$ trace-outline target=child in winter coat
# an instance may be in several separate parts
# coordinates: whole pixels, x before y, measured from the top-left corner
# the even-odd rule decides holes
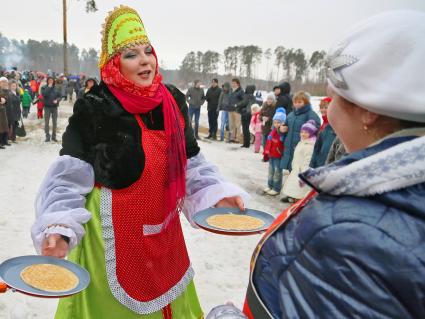
[[[23,115],[24,118],[28,118],[27,117],[29,113],[32,100],[31,96],[28,90],[29,89],[25,89],[23,94],[21,98],[22,103]]]
[[[249,130],[251,134],[255,135],[254,150],[255,153],[259,153],[262,142],[262,122],[260,119],[260,111],[261,109],[259,105],[255,103],[251,107],[251,115],[252,113]]]
[[[37,117],[38,119],[42,119],[43,117],[44,99],[42,94],[39,94],[37,99],[33,102],[33,104],[37,104]]]
[[[280,193],[282,185],[282,171],[280,168],[280,163],[283,153],[284,149],[283,142],[283,135],[279,131],[279,127],[285,122],[286,118],[286,112],[284,108],[278,108],[273,118],[273,129],[267,138],[266,145],[264,150],[264,154],[269,156],[268,187],[263,190],[264,193],[272,196],[276,196]]]
[[[310,165],[311,168],[316,168],[325,165],[332,145],[336,137],[336,135],[332,127],[329,123],[327,118],[327,114],[328,106],[332,99],[330,97],[326,97],[321,100],[320,105],[320,112],[322,113],[322,117],[323,121],[318,134],[317,140],[315,144],[314,150]]]
[[[308,169],[313,152],[316,139],[316,136],[318,129],[314,120],[310,120],[302,125],[300,133],[300,140],[295,149],[292,164],[292,170],[285,182],[282,191],[287,197],[288,202],[292,203],[308,194],[311,188],[299,181],[298,175]]]

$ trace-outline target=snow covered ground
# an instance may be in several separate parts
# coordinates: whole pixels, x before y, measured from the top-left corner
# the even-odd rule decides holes
[[[18,139],[18,143],[4,150],[0,150],[0,262],[16,256],[35,254],[29,232],[34,219],[34,211],[33,204],[38,187],[51,162],[57,157],[60,149],[60,143],[44,143],[43,121],[35,118],[34,107],[25,123],[28,134],[25,138]],[[238,306],[242,306],[248,279],[248,271],[251,254],[261,236],[233,237],[218,235],[192,228],[182,216],[184,231],[191,260],[196,273],[195,282],[201,303],[206,313],[215,305],[231,300]],[[275,216],[285,208],[285,204],[280,203],[278,198],[264,197],[259,191],[266,186],[268,163],[262,163],[260,154],[254,154],[252,149],[241,149],[239,145],[201,140],[200,145],[205,156],[220,169],[221,173],[231,181],[240,185],[252,196],[248,207],[265,211]],[[56,300],[34,298],[10,291],[0,295],[0,319],[18,319],[53,318],[57,302]],[[64,130],[68,118],[72,112],[72,107],[64,103],[60,107],[58,128],[60,137]],[[207,123],[205,106],[201,116],[202,123]]]

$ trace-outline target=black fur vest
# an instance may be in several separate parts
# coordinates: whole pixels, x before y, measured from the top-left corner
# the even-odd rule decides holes
[[[62,148],[59,155],[69,155],[88,162],[93,166],[96,182],[112,189],[121,189],[129,186],[140,178],[144,168],[145,157],[141,142],[141,130],[134,116],[126,111],[102,81],[99,86],[94,87],[80,99],[75,102],[73,114],[69,119],[69,123],[62,138]],[[199,152],[199,148],[188,121],[187,108],[184,94],[172,85],[166,86],[178,104],[185,119],[186,158],[196,156]],[[161,104],[159,106],[147,114],[141,114],[142,119],[149,129],[164,130],[164,122]]]

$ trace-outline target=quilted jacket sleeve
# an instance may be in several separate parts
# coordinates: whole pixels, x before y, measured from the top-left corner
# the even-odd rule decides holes
[[[253,277],[262,297],[275,318],[420,318],[425,314],[425,291],[421,287],[422,278],[425,274],[424,266],[414,252],[373,225],[357,221],[347,221],[335,224],[331,219],[307,219],[297,216],[267,241],[257,262],[258,270]]]

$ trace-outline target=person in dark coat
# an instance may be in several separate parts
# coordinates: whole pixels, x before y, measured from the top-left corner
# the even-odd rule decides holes
[[[250,148],[250,134],[249,127],[251,119],[251,106],[256,102],[256,98],[254,95],[256,89],[255,85],[248,85],[245,90],[242,103],[238,103],[237,112],[241,115],[241,119],[243,138],[243,143],[241,147],[246,148]]]
[[[192,126],[193,117],[195,117],[194,133],[196,139],[199,139],[199,123],[201,107],[205,101],[205,97],[204,90],[201,86],[200,80],[195,80],[193,87],[189,88],[186,94],[187,103],[189,104],[189,115],[191,126]]]
[[[229,131],[229,111],[231,110],[230,101],[230,84],[229,82],[225,82],[222,86],[222,91],[220,95],[218,104],[218,108],[221,112],[221,116],[220,123],[221,121],[220,132],[220,140],[224,142],[225,132],[226,130]],[[230,134],[228,134],[228,141],[230,141]]]
[[[272,129],[273,120],[272,120],[276,110],[276,99],[274,94],[270,93],[263,104],[260,113],[260,120],[263,121],[262,132],[262,145],[264,150],[264,146],[265,148],[267,138],[270,133]],[[270,159],[269,158],[267,154],[263,154],[263,161],[266,162]]]
[[[283,82],[273,88],[274,93],[276,97],[276,108],[282,107],[286,110],[286,114],[290,115],[289,114],[293,109],[293,102],[292,98],[290,94],[291,88],[290,84],[287,82]]]
[[[361,22],[340,38],[329,52],[328,94],[332,99],[328,114],[330,123],[349,152],[347,156],[331,165],[308,170],[300,175],[301,179],[315,190],[300,202],[285,210],[276,220],[255,250],[251,263],[251,272],[244,310],[246,317],[251,319],[286,318],[399,318],[408,319],[425,318],[425,204],[425,95],[423,75],[416,71],[425,68],[425,13],[411,10],[385,12]],[[225,318],[216,315],[214,319]],[[397,93],[392,89],[397,85]],[[381,54],[391,51],[389,55]]]
[[[232,90],[230,96],[229,119],[230,133],[230,137],[229,142],[238,143],[240,134],[241,126],[241,114],[237,110],[240,106],[240,105],[244,103],[243,98],[244,100],[244,92],[241,86],[239,78],[233,78],[231,84]]]
[[[8,143],[8,134],[9,128],[7,120],[6,107],[7,99],[6,101],[7,96],[1,89],[0,91],[0,149],[4,149],[6,144],[7,145],[11,145]],[[7,82],[6,78],[0,78],[0,86],[3,79]]]
[[[0,80],[0,148],[4,149],[4,146],[8,146],[12,145],[8,142],[9,133],[9,129],[7,113],[7,108],[9,97],[8,81],[6,77],[1,77]]]
[[[94,78],[88,78],[85,82],[84,87],[83,87],[78,91],[77,98],[81,98],[87,93],[94,87],[98,85],[97,80]]]
[[[322,116],[323,121],[319,131],[318,137],[314,147],[312,158],[310,163],[310,167],[315,168],[325,165],[327,160],[330,149],[335,139],[336,135],[331,125],[329,124],[327,116],[328,106],[331,101],[330,97],[326,97],[321,100],[320,105],[320,109]]]
[[[44,105],[45,132],[45,142],[49,142],[50,138],[57,143],[56,134],[57,122],[59,101],[61,97],[61,92],[56,89],[55,84],[53,77],[47,77],[47,84],[41,89],[41,93],[43,97]],[[50,116],[52,119],[53,124],[52,129],[52,135],[50,135],[50,126],[49,128]]]
[[[9,138],[12,142],[16,143],[16,129],[22,114],[20,104],[21,103],[20,96],[17,90],[18,90],[17,84],[15,80],[12,80],[9,85],[9,103],[6,104],[6,111],[8,120],[9,128]]]
[[[209,134],[207,138],[216,140],[217,139],[218,119],[219,112],[218,107],[219,98],[222,91],[218,84],[218,79],[213,79],[211,83],[211,87],[207,90],[206,97],[208,114],[209,130]]]

